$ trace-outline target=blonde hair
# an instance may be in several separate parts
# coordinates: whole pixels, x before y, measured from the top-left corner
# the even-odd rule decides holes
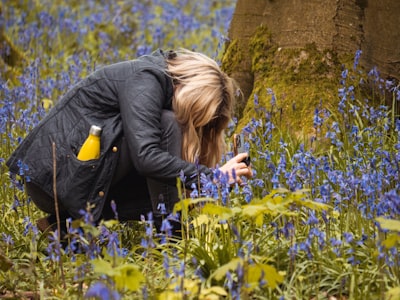
[[[182,158],[187,161],[195,163],[198,158],[198,162],[209,167],[213,167],[221,160],[225,147],[225,131],[232,117],[235,92],[235,85],[233,80],[220,70],[219,66],[215,61],[203,54],[194,52],[184,49],[179,49],[175,55],[167,57],[168,70],[173,80],[175,89],[173,103],[173,108],[176,118],[182,129]]]

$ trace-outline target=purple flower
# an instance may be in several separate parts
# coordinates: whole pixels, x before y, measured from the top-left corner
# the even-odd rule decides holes
[[[180,179],[182,183],[185,183],[186,181],[186,177],[183,170],[181,170],[179,174]]]
[[[270,95],[271,95],[271,105],[273,108],[276,104],[276,98],[274,93],[272,89],[271,88],[267,88],[267,94]]]
[[[117,208],[116,204],[114,200],[111,200],[111,207],[114,214],[116,220],[118,220],[118,215]]]
[[[89,288],[86,293],[84,297],[86,299],[91,298],[95,298],[101,300],[117,300],[121,299],[121,298],[118,292],[116,291],[111,290],[105,283],[101,282],[97,282],[92,285]]]
[[[348,75],[348,69],[346,69],[342,71],[341,75],[343,79],[346,79]]]
[[[9,246],[13,246],[14,245],[14,241],[11,235],[9,235],[3,232],[2,235],[2,239],[5,244]]]
[[[353,234],[351,233],[346,232],[342,234],[344,235],[343,236],[347,243],[351,243],[353,240]]]
[[[159,197],[159,201],[160,201],[157,206],[157,209],[161,215],[166,215],[167,213],[166,205],[164,201],[164,198],[162,194],[160,194]]]
[[[254,104],[256,108],[259,104],[259,102],[258,95],[256,94],[254,94]]]
[[[309,217],[307,221],[306,222],[307,225],[317,225],[319,222],[318,218],[316,216],[314,211],[310,211],[309,213]]]
[[[173,227],[168,219],[163,219],[161,226],[160,231],[165,232],[166,235],[168,236],[172,236],[172,231]]]
[[[27,215],[25,218],[24,216],[23,222],[25,226],[25,228],[23,234],[25,236],[31,231],[35,237],[36,236],[39,234],[39,231],[36,225],[32,224],[29,217]]]
[[[356,50],[354,61],[353,65],[353,69],[356,70],[359,63],[360,57],[362,53],[362,51],[360,50]]]
[[[165,271],[165,275],[167,279],[171,276],[169,271],[170,267],[169,259],[170,260],[168,253],[167,255],[167,252],[163,252],[163,266]]]
[[[190,197],[194,199],[194,198],[198,198],[199,196],[199,195],[196,184],[194,183],[193,182],[191,186],[192,190],[190,194]]]

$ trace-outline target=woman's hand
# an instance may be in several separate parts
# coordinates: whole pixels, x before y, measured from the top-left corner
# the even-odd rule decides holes
[[[241,176],[244,176],[248,178],[252,177],[252,172],[251,167],[246,165],[246,163],[242,161],[249,155],[246,153],[240,153],[231,159],[218,169],[222,172],[229,175],[229,183],[233,185],[236,181],[239,185],[240,184],[242,183]],[[233,170],[234,170],[236,179],[233,176]]]

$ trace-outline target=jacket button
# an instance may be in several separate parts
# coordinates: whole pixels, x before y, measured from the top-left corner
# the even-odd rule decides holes
[[[112,150],[114,153],[118,151],[118,149],[115,145],[112,149]]]
[[[103,192],[105,191],[99,191],[99,194],[98,192],[99,197],[103,197],[105,193]]]

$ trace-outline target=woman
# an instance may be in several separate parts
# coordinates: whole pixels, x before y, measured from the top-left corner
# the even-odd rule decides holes
[[[118,218],[122,220],[135,219],[152,210],[156,218],[171,211],[178,200],[176,178],[183,172],[186,179],[184,183],[189,190],[200,174],[211,175],[211,169],[220,160],[224,145],[224,131],[230,119],[234,100],[234,85],[232,80],[220,70],[216,62],[202,54],[183,50],[165,53],[161,50],[134,60],[117,63],[96,71],[73,87],[25,139],[11,156],[7,163],[11,172],[17,174],[21,165],[29,167],[25,173],[31,180],[25,184],[28,194],[39,209],[51,215],[45,221],[51,224],[55,221],[54,186],[56,191],[61,218],[81,218],[80,211],[89,206],[95,220],[114,217],[110,204],[112,200],[116,202]],[[81,161],[76,157],[82,144],[86,138],[91,124],[102,127],[100,159]],[[223,172],[229,174],[232,183],[241,176],[251,176],[251,171],[242,160],[248,155],[242,152],[219,168]],[[54,160],[56,164],[56,185],[52,184]]]

